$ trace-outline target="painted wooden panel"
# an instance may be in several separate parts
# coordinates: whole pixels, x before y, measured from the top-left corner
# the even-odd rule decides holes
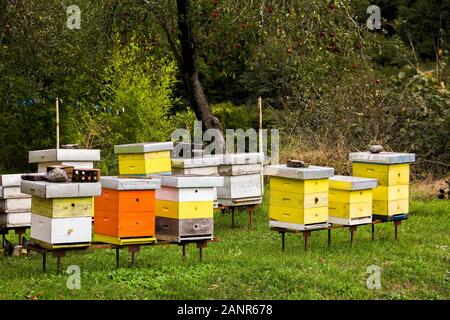
[[[31,222],[31,212],[17,212],[19,213],[0,214],[0,226],[7,227],[26,227],[30,226]]]
[[[178,188],[164,187],[156,191],[156,199],[161,200],[180,202],[207,201],[214,201],[216,198],[216,193],[214,188]]]
[[[163,172],[171,172],[171,158],[155,158],[157,159],[137,160],[123,160],[119,159],[119,171],[121,175],[134,174],[149,174]],[[127,157],[129,155],[120,155],[123,157]]]
[[[212,218],[204,219],[174,219],[162,217],[156,217],[156,235],[157,239],[164,240],[174,241],[178,242],[183,240],[204,239],[211,239],[213,234],[213,230],[214,224]]]
[[[71,182],[63,183],[57,183],[42,181],[30,181],[22,180],[21,185],[21,192],[26,194],[40,197],[45,198],[59,198],[78,197],[82,197],[97,196],[101,194],[101,183],[69,183]]]
[[[409,202],[408,198],[403,200],[383,201],[375,200],[373,201],[373,205],[372,210],[374,215],[384,215],[389,216],[399,214],[405,214],[409,212]]]
[[[153,237],[141,237],[125,238],[121,238],[109,236],[98,234],[94,234],[94,241],[119,245],[145,244],[152,243],[156,242],[156,238],[152,236]]]
[[[0,213],[5,212],[3,213],[24,212],[31,212],[31,198],[29,197],[30,198],[14,199],[10,199],[0,200]]]
[[[13,187],[0,187],[0,198],[3,199],[11,199],[26,198],[30,198],[30,196],[28,194],[24,193],[21,192],[21,187],[15,187],[11,186]]]
[[[43,216],[32,214],[31,219],[31,228],[30,237],[50,244],[59,244],[82,243],[91,242],[92,217],[64,218],[54,219]]]
[[[297,208],[313,208],[324,207],[328,206],[328,192],[316,193],[308,193],[304,194],[300,193],[292,193],[277,191],[270,191],[270,204],[276,206],[288,207]]]
[[[177,219],[213,218],[213,201],[207,201],[185,202],[180,202],[161,200],[157,200],[156,203],[155,215],[158,217],[163,217]]]
[[[313,208],[299,209],[301,208],[283,207],[279,206],[269,205],[269,213],[270,219],[282,222],[292,223],[297,224],[305,224],[322,223],[327,222],[328,216],[328,207]]]
[[[317,193],[328,192],[329,188],[329,181],[327,177],[327,179],[305,180],[301,180],[285,178],[275,177],[270,177],[270,191],[277,191],[293,193]]]
[[[22,174],[3,174],[5,175],[0,175],[0,186],[7,187],[9,186],[20,187],[21,178]]]
[[[348,203],[360,203],[362,202],[367,203],[371,203],[372,201],[372,193],[373,191],[371,189],[367,190],[350,191],[344,190],[330,189],[329,192],[329,201],[331,202]]]
[[[367,178],[351,176],[346,176],[336,175],[329,178],[330,182],[330,189],[349,190],[364,190],[376,188],[378,185],[378,180],[376,179]]]
[[[247,164],[227,165],[223,165],[219,166],[219,174],[223,176],[248,175],[246,174],[257,174],[262,172],[262,164],[256,163],[258,164]]]
[[[376,153],[366,152],[357,152],[355,153],[350,153],[349,157],[350,161],[370,163],[392,164],[411,163],[415,162],[415,154],[409,153],[385,152]]]
[[[132,212],[143,212],[154,211],[155,207],[155,190],[138,190],[120,191],[104,188],[103,187],[101,196],[95,198],[95,209],[98,210],[112,211],[113,210],[121,213]]]
[[[178,175],[199,175],[203,176],[218,175],[218,169],[217,165],[212,167],[208,167],[190,168],[178,168],[172,167],[172,173]]]
[[[393,186],[381,186],[373,190],[373,196],[374,200],[386,200],[384,201],[400,200],[409,199],[409,185],[397,185]]]
[[[378,179],[378,185],[381,186],[405,185],[409,184],[409,175],[410,173],[409,168],[410,164],[392,164],[394,165],[381,164],[365,163],[353,162],[352,166],[353,168],[353,174],[354,176],[371,178]]]
[[[29,163],[49,162],[64,161],[76,162],[79,161],[100,161],[100,150],[88,149],[48,149],[46,150],[38,150],[29,152]]]
[[[323,167],[317,166],[310,166],[306,168],[302,168],[288,167],[285,165],[271,165],[264,167],[264,175],[285,178],[301,180],[308,180],[315,179],[313,180],[328,178],[334,175],[334,168]]]
[[[32,196],[32,202],[31,209],[33,213],[53,218],[76,217],[92,217],[93,214],[94,198],[92,197],[74,198],[61,198],[49,199]]]
[[[344,218],[354,218],[372,216],[372,201],[356,203],[350,203],[334,202],[330,201],[329,206],[329,216]]]
[[[232,176],[224,176],[224,187],[217,187],[217,194],[218,198],[225,199],[244,198],[261,196],[262,193],[261,188],[261,178],[260,174],[250,174],[252,175]]]
[[[173,142],[150,142],[148,143],[139,143],[119,145],[114,145],[114,152],[117,154],[133,154],[164,151],[169,151],[173,150],[174,146],[173,147]]]

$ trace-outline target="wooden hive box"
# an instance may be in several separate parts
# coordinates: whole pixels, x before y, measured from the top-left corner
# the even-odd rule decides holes
[[[270,176],[269,195],[269,209],[270,227],[276,227],[297,230],[305,230],[311,228],[328,226],[328,203],[329,177],[333,176],[334,172],[334,168],[311,166],[307,168],[291,168],[284,165],[272,165],[265,168],[265,175]]]
[[[101,183],[56,183],[44,181],[31,181],[21,180],[21,191],[32,196],[32,206],[30,238],[44,247],[48,248],[52,248],[64,246],[73,246],[88,245],[91,241],[92,217],[92,198],[101,194]]]
[[[77,168],[81,168],[92,169],[94,166],[94,162],[100,161],[100,150],[82,149],[50,149],[46,150],[29,151],[29,163],[38,163],[38,172],[43,173],[47,171],[47,167],[57,165],[68,166],[72,166],[77,169]]]
[[[220,158],[215,156],[207,156],[209,157],[197,158],[190,159],[184,158],[172,159],[172,173],[176,175],[189,175],[212,176],[219,176],[218,169],[220,162]],[[213,199],[214,203],[214,208],[218,208],[217,195],[217,188],[214,188],[214,195]]]
[[[5,175],[0,175],[0,227],[6,228],[23,227],[29,227],[31,222],[31,196],[20,192],[21,178],[21,174],[7,174]]]
[[[377,187],[377,180],[375,179],[346,176],[334,176],[330,178],[329,203],[329,222],[333,224],[348,225],[357,225],[371,223],[372,221],[372,190]]]
[[[407,153],[383,152],[377,154],[373,154],[369,152],[350,153],[350,159],[352,162],[352,172],[353,176],[372,178],[378,180],[378,187],[373,190],[373,220],[382,220],[403,219],[407,217],[409,210],[409,186],[410,164],[415,161],[415,155]]]
[[[156,178],[152,179],[138,179],[111,177],[101,177],[102,189],[102,195],[95,198],[94,240],[116,244],[150,242],[154,241],[155,231],[155,190],[160,188],[160,180]]]
[[[217,189],[219,205],[230,206],[249,205],[262,203],[262,174],[264,155],[261,153],[239,153],[237,154],[224,154],[216,156],[221,159],[221,163],[219,167],[219,174],[224,177],[224,186]]]
[[[172,176],[161,176],[161,189],[156,191],[156,235],[157,239],[175,242],[180,242],[192,240],[213,239],[213,212],[214,188],[223,185],[223,178],[215,176],[196,176],[174,175]]]
[[[29,227],[31,223],[31,213],[30,211],[28,212],[22,212],[4,213],[0,213],[0,227],[5,228],[27,227]]]
[[[171,151],[173,148],[173,142],[162,142],[160,143],[143,143],[120,145],[116,145],[114,148],[115,153],[118,154],[119,164],[119,172],[120,176],[141,177],[148,177],[149,175],[157,173],[162,174],[171,174]]]

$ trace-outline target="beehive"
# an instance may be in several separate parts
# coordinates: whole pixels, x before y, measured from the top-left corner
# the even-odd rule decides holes
[[[353,175],[354,176],[378,179],[378,187],[373,190],[373,220],[393,220],[406,218],[409,211],[409,186],[410,164],[415,161],[415,155],[407,153],[382,152],[373,154],[369,152],[350,153],[350,160],[352,161]]]
[[[333,224],[348,225],[357,225],[371,223],[372,221],[372,198],[373,194],[372,190],[377,187],[377,180],[375,179],[347,176],[334,176],[329,179],[329,222]]]
[[[173,142],[163,142],[161,143],[143,143],[120,145],[116,145],[114,148],[115,153],[118,154],[119,166],[119,172],[120,176],[141,177],[147,177],[152,174],[171,174],[171,151],[173,148]]]
[[[80,149],[50,149],[46,150],[29,151],[29,163],[38,163],[38,172],[43,173],[47,171],[47,167],[55,165],[72,166],[76,168],[81,168],[92,169],[94,166],[94,162],[100,161],[100,150]]]
[[[219,205],[230,206],[248,205],[259,204],[262,202],[262,174],[264,155],[261,153],[242,153],[240,154],[229,154],[217,155],[220,159],[221,163],[219,167],[219,175],[224,177],[224,186],[217,189],[218,201]]]
[[[28,195],[20,192],[21,174],[8,174],[6,175],[0,175],[0,228],[29,227],[31,222],[31,197]]]
[[[21,185],[21,192],[32,196],[31,211],[31,225],[30,238],[35,242],[46,248],[54,248],[72,246],[88,245],[91,241],[92,218],[93,212],[93,197],[101,194],[101,183],[56,183],[44,181],[30,181],[22,180]]]
[[[292,168],[285,165],[273,165],[265,167],[264,174],[270,177],[269,194],[269,209],[270,227],[276,227],[297,230],[305,230],[311,228],[324,226],[328,226],[328,203],[329,177],[333,176],[334,172],[334,168],[311,166],[307,168]]]
[[[223,185],[223,178],[212,176],[196,176],[175,175],[171,176],[161,176],[161,189],[156,191],[156,236],[158,240],[164,240],[176,242],[180,242],[192,240],[207,240],[213,238],[213,212],[214,188]]]
[[[208,156],[210,157],[187,159],[172,159],[172,173],[178,175],[189,175],[212,176],[219,176],[219,171],[218,167],[220,163],[220,158],[215,156]],[[214,207],[218,207],[217,196],[217,188],[214,188]]]
[[[160,188],[161,183],[159,179],[137,179],[110,177],[101,177],[102,189],[102,195],[95,198],[94,240],[98,241],[119,244],[135,242],[151,242],[155,240],[155,190]]]

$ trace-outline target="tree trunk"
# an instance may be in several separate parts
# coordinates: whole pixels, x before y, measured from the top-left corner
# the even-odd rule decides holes
[[[221,132],[223,132],[222,128],[218,119],[212,115],[205,95],[202,88],[198,75],[195,40],[193,32],[193,26],[191,5],[190,0],[177,0],[177,10],[178,26],[179,32],[178,36],[180,43],[180,58],[179,65],[183,81],[185,87],[193,110],[198,120],[202,121],[204,129],[217,129]],[[223,143],[223,137],[221,139]]]

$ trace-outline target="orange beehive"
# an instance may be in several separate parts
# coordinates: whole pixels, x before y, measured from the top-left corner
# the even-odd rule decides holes
[[[95,235],[105,236],[122,239],[124,238],[153,237],[155,234],[155,185],[154,181],[145,179],[122,179],[107,177],[102,177],[102,195],[95,198],[95,208],[94,231]],[[160,185],[158,179],[156,184]]]

